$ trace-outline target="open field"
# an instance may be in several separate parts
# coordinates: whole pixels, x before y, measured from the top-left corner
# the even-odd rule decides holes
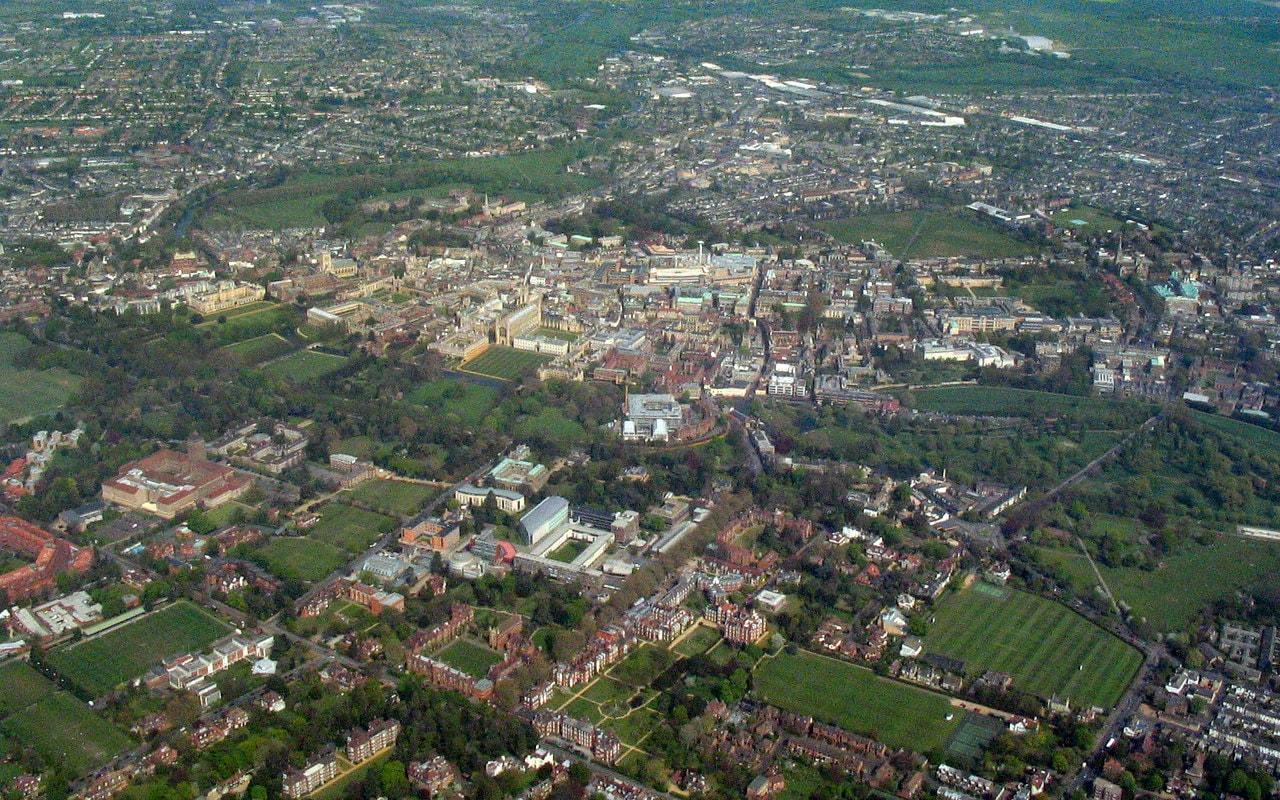
[[[478,425],[497,402],[498,393],[495,388],[461,380],[440,379],[423,384],[408,394],[406,398],[409,402],[424,406],[447,418],[456,418],[460,424],[472,426]]]
[[[308,533],[308,537],[354,554],[365,550],[382,535],[390,531],[395,525],[395,520],[388,516],[340,503],[331,503],[324,506],[319,512],[321,519]]]
[[[945,696],[879,677],[871,670],[811,652],[801,652],[795,655],[785,653],[764,660],[754,673],[754,691],[765,701],[794,713],[804,714],[857,733],[873,736],[891,747],[909,748],[921,752],[941,752],[961,720]]]
[[[0,721],[0,739],[7,737],[35,750],[42,758],[50,762],[63,764],[75,776],[83,775],[100,766],[133,744],[130,738],[112,724],[98,716],[86,705],[65,691],[56,691],[51,683],[49,692]],[[25,683],[30,683],[31,677],[18,678],[19,670],[6,669],[3,679],[17,678]],[[20,667],[39,677],[34,670],[23,662]]]
[[[1067,207],[1049,216],[1054,225],[1062,228],[1066,228],[1087,234],[1096,234],[1103,233],[1109,230],[1117,230],[1123,226],[1124,220],[1116,217],[1103,210],[1088,206]]]
[[[12,660],[0,665],[0,719],[29,706],[59,690],[54,683],[38,672],[25,661]]]
[[[342,367],[347,361],[347,357],[311,350],[302,350],[262,366],[261,371],[270,377],[296,383],[306,383],[320,378]]]
[[[623,683],[638,687],[647,686],[672,664],[676,660],[676,656],[670,652],[655,645],[647,643],[635,649],[609,671],[609,676]]]
[[[503,346],[492,346],[479,356],[463,364],[460,369],[470,372],[510,381],[518,381],[525,375],[532,372],[550,360],[548,356]]]
[[[151,614],[139,618],[96,638],[51,651],[47,657],[48,663],[64,677],[93,696],[105,694],[120,684],[142,675],[152,666],[171,656],[198,650],[231,632],[230,626],[189,602],[179,601]]]
[[[436,492],[430,486],[393,480],[375,479],[365,481],[344,494],[356,502],[376,509],[387,514],[406,516],[416,514]]]
[[[822,223],[819,227],[842,242],[856,244],[867,239],[877,241],[897,257],[902,259],[959,256],[997,258],[1023,255],[1035,251],[1033,246],[1017,239],[994,226],[972,218],[971,212],[920,211],[878,212]]]
[[[459,638],[447,645],[435,654],[435,658],[473,677],[480,678],[488,674],[489,668],[501,661],[501,656],[496,652],[483,645],[465,638]]]
[[[61,368],[42,370],[22,369],[17,363],[18,357],[32,345],[23,335],[10,331],[0,332],[0,425],[29,417],[52,412],[62,407],[80,385],[80,378]]]
[[[216,344],[224,346],[237,343],[278,331],[283,328],[290,328],[298,322],[298,312],[294,307],[266,301],[260,301],[208,317],[196,326],[198,330],[210,332]]]
[[[274,188],[240,190],[220,199],[218,205],[201,222],[209,228],[279,228],[324,226],[328,222],[319,211],[327,201],[345,193],[358,193],[362,199],[393,195],[426,195],[439,188],[471,188],[478,192],[529,200],[553,198],[594,186],[596,182],[588,177],[566,172],[566,165],[592,151],[592,144],[578,143],[561,147],[495,157],[399,161],[393,164],[361,164],[333,170],[298,173]]]
[[[948,595],[937,609],[936,619],[925,639],[925,649],[965,661],[970,676],[992,669],[1013,675],[1015,688],[1047,698],[1052,695],[1069,696],[1078,706],[1095,705],[1110,709],[1118,701],[1143,660],[1139,651],[1062,605],[1031,594],[978,582],[960,592]]]
[[[682,656],[689,657],[703,654],[718,643],[721,639],[720,633],[714,628],[707,625],[698,625],[690,632],[674,647],[674,651]]]
[[[1134,616],[1145,619],[1155,628],[1165,631],[1181,631],[1187,629],[1206,606],[1239,590],[1268,580],[1280,571],[1280,543],[1248,539],[1228,534],[1207,545],[1187,542],[1172,554],[1164,557],[1156,570],[1098,565],[1104,579],[1120,603],[1131,608]],[[1038,548],[1036,557],[1064,575],[1077,591],[1090,592],[1096,584],[1096,577],[1083,555],[1076,549]]]
[[[347,560],[345,552],[332,544],[307,537],[276,537],[256,551],[255,555],[264,561],[269,571],[282,578],[310,581],[323,579]]]
[[[1124,404],[1102,398],[1068,395],[1007,387],[968,385],[915,390],[911,393],[915,399],[914,407],[923,411],[933,411],[952,414],[1028,417],[1040,420],[1050,416],[1079,412],[1104,415]]]
[[[1228,417],[1196,411],[1192,411],[1192,416],[1198,421],[1216,430],[1239,438],[1253,445],[1280,449],[1280,432],[1275,430]]]
[[[265,361],[282,356],[294,348],[293,344],[277,333],[269,333],[221,347],[221,352],[239,364],[247,366],[256,365]]]

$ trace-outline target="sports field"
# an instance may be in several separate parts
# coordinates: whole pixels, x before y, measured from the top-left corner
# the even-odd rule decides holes
[[[308,533],[309,537],[342,549],[354,554],[366,549],[384,534],[392,530],[396,523],[391,517],[340,503],[331,503],[324,506],[319,512],[321,519]]]
[[[1015,687],[1046,698],[1053,694],[1070,697],[1078,706],[1095,705],[1105,708],[1114,707],[1142,663],[1140,652],[1061,604],[1027,593],[977,582],[959,592],[946,596],[925,639],[926,650],[963,660],[970,676],[990,669],[1013,675]]]
[[[263,561],[270,572],[281,578],[308,581],[316,581],[324,578],[344,563],[347,559],[347,553],[332,544],[308,537],[276,537],[256,551],[255,555]]]
[[[0,333],[0,425],[32,416],[52,412],[63,406],[71,394],[79,387],[80,378],[61,368],[42,370],[24,369],[18,362],[18,357],[31,347],[31,342],[17,332],[5,331]]]
[[[393,480],[376,479],[364,481],[346,494],[354,501],[387,514],[401,516],[412,515],[418,512],[437,491],[426,485]]]
[[[460,637],[447,645],[435,654],[435,658],[473,677],[480,678],[488,674],[489,668],[501,661],[501,656],[496,652],[476,642]]]
[[[893,212],[875,212],[823,223],[818,226],[840,241],[853,244],[868,240],[877,241],[899,259],[945,257],[999,258],[1023,255],[1035,251],[1033,246],[1017,239],[994,225],[975,219],[969,211],[918,210]]]
[[[76,777],[86,773],[106,762],[132,744],[131,740],[111,723],[98,716],[86,705],[68,693],[60,690],[50,681],[25,662],[13,661],[0,666],[0,741],[6,737],[32,748],[45,760],[65,764]]]
[[[347,357],[311,350],[303,350],[266,364],[261,367],[261,371],[267,376],[295,383],[304,383],[316,380],[342,367],[347,361]]]
[[[463,364],[461,369],[474,373],[509,381],[518,381],[525,375],[534,371],[552,359],[544,355],[503,346],[492,346],[479,356]]]
[[[95,697],[105,694],[119,685],[142,675],[152,666],[169,657],[198,650],[231,632],[230,626],[190,602],[179,601],[151,614],[141,617],[101,636],[51,651],[47,657],[48,663],[69,681]]]
[[[810,716],[853,732],[872,736],[891,747],[906,748],[925,753],[941,752],[964,715],[952,707],[947,697],[880,677],[868,669],[814,653],[802,651],[794,655],[785,653],[764,660],[754,673],[754,691],[762,700],[792,712]]]

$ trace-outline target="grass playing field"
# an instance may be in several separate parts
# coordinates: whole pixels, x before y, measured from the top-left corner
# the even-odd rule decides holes
[[[1238,590],[1265,580],[1280,571],[1280,546],[1273,542],[1247,539],[1233,535],[1224,535],[1206,546],[1190,541],[1162,558],[1158,569],[1152,571],[1136,568],[1098,566],[1105,581],[1120,603],[1131,608],[1134,615],[1162,631],[1183,631],[1194,622],[1203,608],[1220,599],[1228,597]],[[1052,567],[1079,592],[1092,592],[1098,583],[1093,570],[1078,549],[1038,548],[1037,558]],[[1205,580],[1204,575],[1213,575],[1213,580]]]
[[[365,550],[382,535],[390,531],[395,525],[395,520],[385,515],[339,503],[331,503],[324,506],[319,512],[321,519],[308,533],[308,537],[344,550],[352,554]]]
[[[1023,255],[1034,251],[1034,247],[1013,237],[996,227],[972,218],[967,212],[918,210],[912,211],[870,213],[824,223],[820,227],[842,242],[857,244],[865,240],[875,240],[899,258],[964,257],[1000,258]]]
[[[501,661],[501,656],[496,652],[476,642],[460,637],[447,645],[435,654],[435,658],[473,677],[479,678],[487,675],[489,668]]]
[[[98,716],[86,705],[57,687],[25,662],[14,661],[0,667],[0,739],[7,737],[33,749],[47,761],[65,764],[75,776],[81,775],[104,763],[131,745],[131,740],[112,724]]]
[[[401,481],[377,479],[366,481],[344,494],[356,502],[388,514],[400,516],[412,515],[418,512],[436,492],[429,486]]]
[[[320,378],[342,367],[347,361],[347,357],[311,350],[303,350],[263,365],[260,370],[269,377],[295,383],[306,383]]]
[[[18,357],[31,346],[31,342],[16,332],[0,332],[0,423],[4,424],[29,417],[52,412],[62,407],[70,396],[80,386],[80,378],[60,368],[44,370],[23,369],[17,362]]]
[[[230,626],[190,602],[180,601],[152,614],[146,615],[98,637],[51,651],[47,661],[64,677],[93,696],[105,694],[119,685],[142,675],[152,666],[171,656],[198,650],[232,631]]]
[[[964,660],[971,676],[990,669],[1012,674],[1017,688],[1046,698],[1051,695],[1068,696],[1078,705],[1114,706],[1142,663],[1141,653],[1061,604],[1024,592],[977,583],[959,592],[948,595],[937,609],[935,620],[925,639],[926,650]]]
[[[346,561],[347,553],[332,544],[308,537],[276,537],[254,553],[266,564],[269,571],[281,578],[308,581],[316,581],[324,578]]]
[[[461,368],[466,371],[509,381],[516,381],[551,360],[548,356],[503,346],[492,346],[479,356],[463,364]]]
[[[786,653],[764,660],[754,673],[754,691],[763,700],[791,712],[810,716],[860,734],[871,735],[891,747],[907,748],[925,753],[940,752],[960,722],[961,713],[952,707],[945,696],[879,677],[870,670],[822,655],[803,651],[794,655]]]

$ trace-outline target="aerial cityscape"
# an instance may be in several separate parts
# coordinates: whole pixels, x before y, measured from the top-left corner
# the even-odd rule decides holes
[[[1280,747],[1280,4],[1263,0],[404,0],[13,0],[0,6],[0,800],[1263,800],[1278,793]]]

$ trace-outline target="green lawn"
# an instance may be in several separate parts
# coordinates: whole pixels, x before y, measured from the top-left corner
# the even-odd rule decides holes
[[[627,684],[637,687],[644,687],[649,685],[676,660],[676,656],[666,650],[647,643],[635,649],[609,671],[610,677]]]
[[[406,399],[410,402],[424,406],[451,420],[456,419],[459,424],[473,426],[479,425],[498,400],[498,391],[492,387],[461,380],[439,379],[423,384],[410,392]]]
[[[63,765],[72,775],[81,776],[102,765],[134,744],[128,736],[109,722],[98,716],[85,704],[66,692],[58,691],[46,695],[0,722],[0,733],[33,749],[46,761]]]
[[[33,704],[57,691],[57,686],[24,661],[13,660],[0,665],[0,719]]]
[[[319,512],[321,519],[307,534],[309,538],[341,549],[353,554],[361,552],[395,527],[396,521],[391,517],[340,503],[331,503],[324,506]]]
[[[1109,230],[1118,230],[1123,226],[1124,220],[1116,217],[1103,210],[1088,206],[1078,206],[1065,208],[1049,216],[1055,226],[1091,234],[1103,233]]]
[[[466,371],[504,380],[515,381],[534,371],[552,359],[544,355],[503,346],[492,346],[479,356],[463,364],[461,368]]]
[[[1140,652],[1061,604],[1025,592],[977,583],[965,589],[946,596],[936,611],[935,619],[925,639],[926,650],[964,660],[968,674],[976,675],[987,669],[1012,674],[1017,688],[1046,698],[1053,694],[1070,697],[1078,706],[1114,707],[1143,661]]]
[[[546,555],[549,559],[565,563],[570,563],[575,559],[588,547],[589,543],[585,541],[575,540],[571,539]]]
[[[624,743],[635,746],[640,744],[646,736],[661,724],[662,718],[658,713],[648,708],[643,708],[632,711],[625,716],[618,719],[606,719],[601,724],[605,729],[613,731]]]
[[[1098,564],[1103,577],[1119,602],[1131,608],[1135,617],[1147,620],[1153,627],[1163,631],[1185,631],[1207,606],[1240,590],[1270,580],[1280,572],[1280,544],[1223,534],[1208,546],[1190,542],[1163,558],[1155,571]],[[1082,554],[1076,549],[1060,549],[1038,548],[1037,557],[1064,575],[1077,591],[1092,592],[1096,584],[1096,577]]]
[[[266,364],[261,367],[261,371],[270,377],[294,383],[307,383],[318,379],[342,367],[348,361],[347,357],[313,350],[303,350]]]
[[[969,211],[919,211],[875,212],[823,223],[818,226],[841,242],[857,244],[865,240],[875,240],[900,259],[915,258],[953,257],[996,258],[1018,256],[1034,252],[1035,247],[1019,240],[994,225],[975,219]]]
[[[281,578],[308,581],[322,580],[345,562],[348,554],[332,544],[308,537],[279,537],[272,540],[255,552],[265,562],[269,571]]]
[[[5,424],[30,417],[53,412],[62,407],[70,396],[79,388],[80,378],[61,368],[42,370],[24,369],[20,363],[22,354],[31,347],[31,342],[19,333],[4,330],[0,335],[0,423]]]
[[[210,332],[216,344],[225,346],[260,337],[297,324],[300,315],[295,307],[266,301],[261,301],[207,317],[197,325],[197,329]]]
[[[490,648],[465,638],[459,638],[447,645],[435,654],[435,658],[473,677],[480,678],[486,676],[490,668],[501,661],[501,655]]]
[[[350,785],[363,777],[368,770],[379,768],[394,752],[393,748],[388,750],[362,763],[312,795],[312,800],[340,800],[346,796],[347,789]],[[345,760],[339,760],[340,768],[345,764]]]
[[[1029,417],[1040,419],[1050,416],[1077,413],[1107,415],[1126,404],[1101,398],[1068,395],[1006,387],[967,385],[914,390],[912,394],[915,409],[954,414]]]
[[[763,700],[791,712],[810,716],[860,734],[873,736],[890,747],[911,749],[923,753],[940,752],[964,715],[953,707],[945,696],[880,677],[869,669],[817,654],[803,651],[795,655],[784,653],[763,661],[753,675],[755,693]]]
[[[673,649],[680,655],[690,657],[704,653],[721,640],[721,635],[716,629],[703,625],[698,625]]]
[[[1280,432],[1275,430],[1228,417],[1197,411],[1191,411],[1193,418],[1202,423],[1221,432],[1237,437],[1254,446],[1263,446],[1275,449],[1280,449]]]
[[[391,515],[409,516],[417,513],[436,492],[431,487],[420,484],[391,480],[376,479],[366,481],[344,494],[354,501]]]
[[[282,356],[294,348],[293,344],[277,333],[269,333],[221,347],[221,352],[234,360],[239,364],[250,366],[258,364],[268,360]]]
[[[159,611],[139,618],[98,637],[49,652],[47,660],[61,675],[93,696],[105,694],[121,684],[140,676],[164,659],[187,652],[197,651],[231,632],[230,626],[190,602],[179,601]]]

